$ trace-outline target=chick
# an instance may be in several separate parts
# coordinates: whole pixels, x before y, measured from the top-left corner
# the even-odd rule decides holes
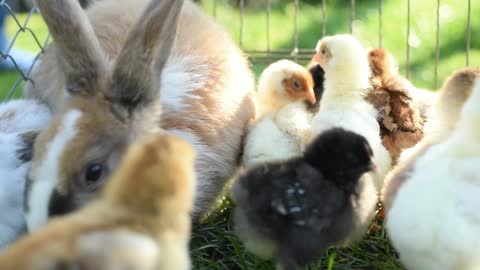
[[[396,164],[398,158],[403,149],[412,147],[420,141],[423,135],[423,127],[425,119],[421,115],[420,109],[416,105],[411,94],[414,87],[410,82],[398,73],[397,64],[392,55],[387,51],[383,49],[374,49],[369,51],[368,56],[372,74],[371,78],[372,90],[368,93],[367,100],[374,105],[376,109],[380,112],[377,119],[380,125],[380,132],[384,146],[389,150],[392,160],[392,165]]]
[[[112,176],[99,199],[91,203],[77,212],[62,218],[55,219],[43,229],[21,240],[9,248],[0,257],[0,269],[18,270],[87,269],[103,270],[126,269],[143,270],[152,269],[190,269],[188,245],[190,230],[190,213],[193,202],[194,178],[194,154],[191,146],[182,140],[171,136],[161,135],[147,138],[132,145],[118,169]]]
[[[374,168],[372,160],[372,151],[367,141],[360,135],[340,128],[336,128],[325,132],[318,136],[306,150],[304,156],[281,162],[274,162],[258,165],[241,176],[234,184],[231,195],[236,204],[235,215],[235,230],[248,249],[255,254],[267,258],[277,258],[280,265],[286,269],[294,269],[298,265],[304,265],[323,255],[324,250],[332,245],[345,245],[360,238],[366,231],[369,223],[374,214],[376,202],[376,193],[373,181],[366,173]]]
[[[480,212],[478,211],[480,203],[480,175],[477,168],[480,163],[480,100],[480,78],[476,78],[472,92],[462,109],[456,127],[447,139],[429,148],[415,163],[414,168],[407,178],[406,182],[400,189],[387,217],[386,227],[393,244],[399,253],[401,262],[410,270],[445,270],[449,269],[464,270],[480,269]]]
[[[473,87],[476,78],[480,76],[480,69],[474,68],[466,68],[459,71],[454,72],[446,79],[442,88],[432,108],[431,115],[428,122],[426,122],[424,129],[424,137],[418,144],[411,148],[404,151],[400,156],[399,163],[389,174],[386,180],[386,184],[382,193],[383,208],[387,215],[398,190],[404,183],[414,168],[416,160],[424,154],[430,147],[443,141],[451,135],[458,121],[460,113],[465,102],[471,94]]]
[[[312,118],[312,134],[316,135],[334,127],[341,127],[359,134],[366,138],[373,150],[375,162],[379,170],[373,174],[378,192],[382,188],[384,179],[391,166],[391,158],[389,153],[383,145],[380,136],[380,127],[377,121],[378,112],[365,98],[371,86],[369,81],[370,75],[370,69],[367,55],[361,43],[351,35],[345,35],[326,36],[318,42],[313,60],[319,63],[325,72],[324,92],[320,104],[320,111]]]
[[[313,114],[317,113],[319,109],[321,97],[322,97],[324,89],[324,71],[320,65],[318,64],[312,64],[314,65],[310,65],[309,71],[313,79],[314,85],[313,89],[316,99],[316,103],[312,104],[306,102],[308,110]]]
[[[25,184],[27,172],[30,167],[33,151],[33,144],[36,136],[50,120],[51,116],[50,112],[46,106],[32,100],[12,100],[0,104],[0,250],[4,248],[11,243],[26,233],[26,223],[23,211],[23,201]]]
[[[310,104],[314,104],[316,100],[315,94],[313,90],[313,79],[306,69],[292,61],[284,59],[273,63],[264,70],[260,76],[258,86],[257,100],[259,101],[258,107],[260,112],[260,116],[277,111],[286,105],[293,102],[307,100]]]
[[[301,154],[305,144],[310,138],[310,128],[311,114],[307,111],[307,107],[305,101],[315,105],[316,99],[313,89],[313,80],[309,72],[301,66],[289,60],[281,60],[272,64],[265,69],[259,79],[257,100],[260,113],[260,118],[251,126],[246,139],[243,160],[243,164],[248,167],[267,161],[287,159]]]

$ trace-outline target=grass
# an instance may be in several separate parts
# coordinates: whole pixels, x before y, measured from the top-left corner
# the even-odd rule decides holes
[[[202,223],[196,224],[191,243],[194,269],[252,269],[271,270],[275,269],[273,262],[260,259],[246,251],[233,232],[231,218],[231,202],[224,198],[215,210]],[[380,221],[375,220],[374,229],[361,242],[348,248],[330,249],[326,252],[324,257],[306,269],[403,269],[392,247],[388,241]],[[436,0],[426,0],[424,1],[411,1],[410,78],[416,86],[431,89],[435,88],[434,72],[435,68]],[[439,85],[448,74],[465,66],[466,31],[467,19],[467,1],[449,0],[442,0],[440,10],[440,59],[438,67],[438,79]],[[392,52],[399,62],[402,73],[406,71],[406,1],[402,0],[383,1],[383,46]],[[294,8],[293,1],[272,0],[270,44],[271,49],[292,49],[294,42]],[[298,37],[299,47],[313,49],[322,32],[322,16],[320,0],[300,1],[298,24]],[[241,42],[245,50],[267,50],[265,6],[258,1],[248,1],[255,4],[244,11],[244,29]],[[356,1],[354,34],[370,47],[378,47],[379,33],[378,0]],[[7,25],[7,31],[10,37],[17,35],[14,46],[35,52],[41,51],[37,39],[42,44],[47,36],[46,28],[39,15],[32,16],[26,26],[33,31],[20,31],[17,23],[10,18]],[[344,33],[349,31],[350,0],[327,1],[327,34]],[[226,4],[221,0],[216,8],[217,20],[229,30],[234,38],[239,39],[240,16],[238,8]],[[14,84],[18,84],[14,97],[20,97],[23,81],[17,72],[0,72],[0,99],[4,98]],[[470,64],[477,67],[480,62],[480,36],[472,34]],[[480,33],[480,20],[472,15],[472,33]],[[213,0],[203,0],[202,5],[208,13],[213,13]],[[253,68],[258,76],[266,64],[253,60]],[[472,0],[472,14],[480,14],[480,5]],[[23,23],[27,15],[18,15],[18,22]]]
[[[193,269],[201,270],[212,269],[248,269],[275,270],[275,264],[271,261],[263,260],[246,251],[233,231],[232,213],[233,206],[228,198],[223,197],[215,211],[210,215],[200,224],[194,225],[194,231],[191,243],[192,254],[194,263]],[[383,229],[381,220],[377,219],[372,225],[369,232],[362,241],[347,248],[331,248],[325,252],[325,256],[317,262],[305,268],[310,270],[319,269],[336,269],[340,270],[361,269],[379,269],[398,270],[403,269],[397,258],[396,254],[389,241],[387,240],[385,230]]]

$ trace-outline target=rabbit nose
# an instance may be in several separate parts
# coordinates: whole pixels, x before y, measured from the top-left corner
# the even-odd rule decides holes
[[[52,194],[50,198],[48,210],[48,215],[49,217],[65,215],[73,211],[75,208],[73,197],[72,193],[68,191],[66,195],[61,194],[55,189]]]

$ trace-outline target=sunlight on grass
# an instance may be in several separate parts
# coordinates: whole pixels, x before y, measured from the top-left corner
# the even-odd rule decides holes
[[[434,89],[436,27],[436,0],[412,1],[411,9],[410,50],[411,70],[410,75],[413,83],[418,87]],[[467,7],[467,1],[443,0],[440,9],[440,43],[439,86],[444,78],[454,71],[465,66]],[[384,1],[383,12],[383,46],[393,53],[400,65],[401,72],[405,75],[406,61],[407,6],[405,1],[400,0]],[[272,10],[270,18],[270,49],[293,49],[294,41],[294,6],[292,2],[272,1]],[[379,43],[379,26],[378,1],[357,1],[355,14],[354,33],[368,47],[377,47]],[[265,5],[258,4],[253,8],[244,10],[243,48],[247,50],[267,50],[267,39]],[[321,37],[322,21],[321,5],[319,0],[317,5],[301,2],[298,21],[299,47],[313,49],[317,41]],[[348,1],[327,1],[327,34],[345,33],[349,32],[350,11]],[[218,3],[216,8],[217,20],[229,30],[235,40],[239,40],[240,17],[238,8]],[[474,34],[480,31],[480,21],[472,19],[472,51],[470,62],[472,66],[478,66],[480,62],[480,38]],[[203,5],[209,14],[213,14],[213,1],[204,1]],[[480,5],[472,5],[472,14],[480,14]],[[261,69],[255,67],[257,75]]]

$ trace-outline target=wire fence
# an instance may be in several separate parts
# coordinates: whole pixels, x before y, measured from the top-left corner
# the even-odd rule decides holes
[[[3,91],[9,90],[5,97],[10,99],[17,91],[21,91],[24,82],[29,81],[31,72],[38,59],[38,54],[35,58],[29,68],[25,69],[20,68],[12,52],[20,34],[27,34],[31,36],[37,50],[41,53],[49,41],[49,35],[42,39],[38,36],[30,25],[32,17],[38,12],[36,8],[32,6],[28,11],[26,16],[19,17],[12,7],[11,1],[5,0],[0,0],[0,11],[5,12],[12,17],[17,29],[8,42],[0,48],[0,61],[9,62],[14,65],[14,69],[19,75],[17,79],[9,85],[1,85]],[[265,35],[266,49],[245,49],[246,53],[250,56],[252,62],[257,63],[269,63],[279,59],[288,58],[303,62],[310,60],[315,51],[311,48],[299,48],[299,35],[298,22],[301,15],[300,4],[300,0],[292,0],[294,9],[293,17],[291,22],[294,26],[293,43],[293,47],[289,49],[272,49],[271,40],[272,29],[271,31],[272,0],[263,0],[265,24]],[[411,0],[405,1],[407,16],[406,24],[405,57],[405,69],[406,77],[409,78],[411,74],[411,27],[412,23],[411,18]],[[441,0],[436,0],[436,21],[434,87],[438,87],[438,66],[440,58],[440,14]],[[467,2],[467,19],[465,45],[465,62],[467,66],[470,65],[470,56],[472,37],[471,15],[472,11],[471,4],[471,0],[463,0]],[[245,0],[238,0],[238,19],[239,23],[238,36],[238,42],[241,47],[244,48],[245,26],[245,11],[248,7]],[[378,46],[382,48],[383,42],[384,0],[378,0],[377,6],[378,12]],[[321,4],[318,13],[321,18],[321,35],[327,35],[327,0],[317,0]],[[350,4],[346,8],[350,8],[349,25],[350,32],[354,32],[354,25],[356,17],[356,0],[350,0]],[[205,10],[215,18],[219,15],[218,4],[225,4],[226,0],[203,0],[206,1],[213,1],[212,10]],[[0,26],[4,27],[1,22]]]
[[[32,70],[38,60],[40,54],[38,54],[28,68],[20,68],[16,58],[12,54],[16,43],[20,34],[26,34],[31,35],[32,39],[40,52],[42,52],[48,42],[49,38],[42,40],[39,38],[29,25],[33,14],[37,13],[37,9],[34,7],[30,8],[27,15],[23,20],[17,17],[11,5],[5,0],[0,1],[0,10],[3,14],[2,28],[4,28],[6,16],[10,16],[12,17],[17,29],[13,36],[9,41],[4,35],[2,42],[4,44],[0,44],[3,48],[0,48],[0,60],[4,61],[5,65],[11,65],[13,64],[15,72],[19,75],[10,87],[6,96],[7,99],[10,99],[18,89],[25,82],[31,80],[30,77]],[[0,29],[0,31],[5,31],[5,29]],[[6,84],[2,88],[8,87]],[[1,34],[5,35],[7,34],[3,33]]]

